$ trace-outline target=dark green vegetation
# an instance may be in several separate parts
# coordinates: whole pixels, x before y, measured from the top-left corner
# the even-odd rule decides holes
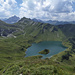
[[[0,21],[0,74],[3,75],[17,75],[21,74],[26,75],[50,75],[48,74],[53,75],[75,75],[75,25],[69,24],[71,25],[66,25],[60,26],[62,25],[56,26],[55,26],[45,23],[35,22],[30,19],[24,18],[23,18],[16,23],[11,25],[9,24],[7,24],[2,21]],[[41,41],[62,41],[65,46],[69,48],[67,50],[62,52],[58,54],[53,56],[52,58],[48,59],[49,58],[43,59],[40,58],[43,56],[38,56],[26,57],[25,59],[24,55],[25,57],[25,52],[28,47],[31,46],[32,43],[35,42],[37,43]]]
[[[45,49],[41,51],[40,50],[39,54],[48,54],[50,51],[47,49]]]

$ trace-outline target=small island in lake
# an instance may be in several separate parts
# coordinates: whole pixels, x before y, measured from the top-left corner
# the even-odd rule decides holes
[[[48,54],[50,51],[51,50],[45,49],[41,51],[40,50],[39,54]]]

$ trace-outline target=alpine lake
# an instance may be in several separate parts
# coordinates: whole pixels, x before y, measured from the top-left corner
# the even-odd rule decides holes
[[[26,56],[24,57],[34,56],[39,55],[43,56],[42,59],[49,58],[52,56],[57,54],[65,50],[66,50],[67,46],[66,48],[62,43],[63,42],[57,41],[42,41],[44,42],[34,43],[33,43],[31,47],[29,47],[25,53],[26,53]],[[40,51],[45,50],[43,49],[47,49],[51,51],[47,54],[39,54]]]

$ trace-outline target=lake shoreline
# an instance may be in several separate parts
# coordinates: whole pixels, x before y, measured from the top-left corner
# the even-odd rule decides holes
[[[25,52],[26,55],[25,55],[25,57],[29,57],[30,56],[42,55],[43,57],[42,58],[46,58],[50,56],[50,57],[57,54],[60,52],[64,51],[67,48],[64,46],[61,41],[41,41],[40,43],[32,43],[32,45],[30,47],[27,48],[26,52]],[[49,50],[51,50],[50,54],[44,55],[43,54],[38,54],[39,51],[42,51],[43,49],[46,49],[46,48],[48,49],[49,48]],[[41,45],[43,45],[41,46]],[[54,45],[54,47],[53,46]],[[50,48],[52,48],[50,49]],[[59,49],[59,48],[61,48]],[[31,49],[29,50],[29,49]],[[60,49],[62,49],[60,50]],[[53,51],[55,51],[53,52]],[[33,46],[34,46],[34,47]],[[33,48],[32,47],[33,47]],[[41,48],[41,49],[40,48]],[[37,50],[36,50],[37,49]],[[58,50],[59,49],[59,50]],[[56,52],[55,52],[56,51]]]

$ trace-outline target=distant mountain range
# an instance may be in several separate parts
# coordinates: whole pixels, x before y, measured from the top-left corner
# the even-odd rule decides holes
[[[12,24],[17,22],[21,19],[20,18],[14,15],[14,16],[11,17],[7,19],[6,18],[1,21],[3,21],[9,24]]]
[[[32,20],[35,22],[39,22],[43,23],[43,21],[39,19],[33,18]]]
[[[38,19],[34,18],[30,20],[33,20],[31,21],[43,23],[48,23],[54,25],[58,25],[71,24],[75,24],[75,21],[61,21],[51,20],[45,21]],[[21,19],[20,18],[14,15],[15,16],[10,17],[7,19],[8,18],[2,19],[1,20],[9,24],[12,24],[17,22]]]
[[[59,21],[53,20],[43,21],[39,19],[33,18],[32,20],[36,22],[47,23],[54,25],[58,25],[71,24],[75,24],[75,21],[68,21],[70,22],[66,21]]]

